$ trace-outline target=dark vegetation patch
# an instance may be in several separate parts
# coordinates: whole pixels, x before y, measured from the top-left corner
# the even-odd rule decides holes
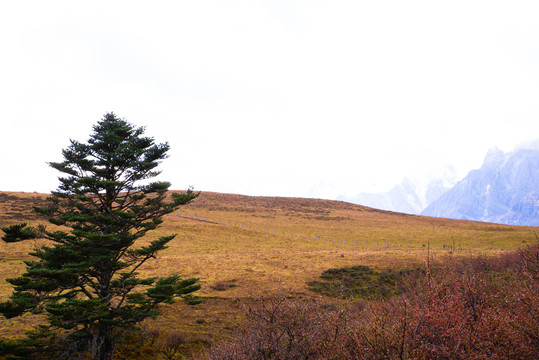
[[[330,221],[334,222],[341,221],[350,220],[350,218],[349,217],[339,216],[302,216],[302,218],[310,220]]]
[[[13,195],[9,195],[4,193],[0,193],[0,202],[7,201],[12,201],[19,200],[19,197]]]
[[[230,280],[228,281],[218,281],[212,285],[210,286],[213,290],[220,291],[225,291],[229,289],[237,286],[236,281],[237,280]]]
[[[37,206],[43,206],[45,201],[43,196],[36,195],[32,196],[25,195],[19,196],[7,193],[0,193],[0,214],[3,214],[0,218],[0,225],[4,226],[15,221],[21,221],[34,220],[39,218],[37,214],[34,212],[33,208]]]
[[[310,290],[334,297],[346,299],[387,299],[393,296],[401,294],[406,289],[405,278],[412,274],[419,275],[426,273],[423,269],[404,270],[394,271],[390,269],[386,270],[375,270],[367,266],[359,265],[358,266],[330,269],[323,272],[320,277],[323,280],[318,280],[312,281],[307,284]]]

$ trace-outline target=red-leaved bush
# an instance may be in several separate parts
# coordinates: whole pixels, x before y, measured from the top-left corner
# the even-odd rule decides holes
[[[417,273],[405,280],[405,293],[383,301],[355,301],[343,302],[326,298],[294,299],[281,298],[261,299],[245,310],[247,320],[237,337],[213,347],[207,355],[207,359],[244,359],[248,360],[269,359],[539,359],[539,246],[535,246],[498,258],[481,257],[471,258],[447,258],[435,263],[429,262],[424,276],[418,277]]]

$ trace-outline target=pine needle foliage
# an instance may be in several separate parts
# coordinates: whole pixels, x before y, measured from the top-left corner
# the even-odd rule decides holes
[[[46,312],[51,328],[60,329],[69,334],[70,344],[64,355],[72,359],[90,349],[95,359],[103,360],[112,358],[115,342],[126,329],[134,327],[144,319],[158,315],[158,304],[173,303],[176,298],[183,298],[190,304],[200,303],[200,299],[192,294],[200,288],[197,278],[183,279],[178,275],[161,278],[141,278],[137,271],[145,262],[156,257],[176,235],[164,236],[144,246],[137,245],[136,241],[162,223],[162,217],[194,199],[198,194],[189,189],[185,192],[166,195],[171,183],[160,181],[151,182],[160,172],[156,170],[160,162],[167,157],[168,143],[156,143],[152,137],[144,137],[144,127],[137,127],[111,113],[107,113],[95,126],[87,144],[71,140],[70,145],[62,151],[64,161],[48,163],[63,174],[58,189],[48,198],[47,206],[34,209],[60,230],[49,231],[44,227],[34,228],[22,223],[2,228],[5,234],[2,239],[6,242],[14,242],[40,237],[51,240],[52,244],[37,247],[32,254],[35,260],[25,262],[27,269],[20,277],[8,279],[15,289],[9,300],[0,304],[0,313],[9,319],[27,312]]]

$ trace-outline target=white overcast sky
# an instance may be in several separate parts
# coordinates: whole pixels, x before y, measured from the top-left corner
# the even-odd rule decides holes
[[[507,151],[520,143],[539,138],[539,1],[402,1],[310,1],[280,0],[254,1],[1,1],[0,6],[0,164],[0,190],[49,192],[57,187],[57,173],[45,163],[59,160],[70,139],[87,140],[93,125],[109,110],[137,125],[146,126],[148,134],[171,145],[170,158],[162,162],[162,179],[171,181],[173,189],[183,189],[192,184],[197,190],[249,194],[332,198],[341,193],[386,190],[404,177],[424,177],[451,164],[460,176],[480,165],[487,150],[495,146]]]

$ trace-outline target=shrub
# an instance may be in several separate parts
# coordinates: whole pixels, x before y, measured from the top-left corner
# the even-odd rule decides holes
[[[422,269],[394,271],[390,269],[386,270],[378,271],[372,269],[367,266],[359,265],[358,266],[341,268],[329,269],[325,271],[321,274],[322,281],[312,281],[307,284],[310,290],[334,297],[346,299],[386,299],[399,294],[405,290],[403,279],[411,274],[421,273]]]
[[[236,338],[225,342],[211,349],[207,356],[208,359],[243,359],[247,360],[266,359],[345,359],[354,357],[354,350],[346,331],[347,311],[331,304],[326,302],[320,302],[313,299],[297,299],[293,300],[282,297],[267,299],[260,299],[252,306],[246,308],[247,321]]]
[[[389,299],[345,302],[324,300],[275,298],[266,301],[260,300],[246,310],[246,322],[237,337],[212,348],[206,359],[245,359],[250,360],[269,359],[539,359],[539,247],[535,246],[497,258],[482,257],[470,259],[448,258],[427,268],[427,271],[402,274],[398,282],[406,291]],[[387,282],[371,269],[364,267],[327,270],[322,276],[327,280],[338,278],[345,285],[344,278],[368,279],[367,283],[378,285]]]
[[[217,291],[224,291],[230,289],[228,288],[236,287],[235,280],[232,280],[228,281],[218,281],[210,287],[213,289]]]

